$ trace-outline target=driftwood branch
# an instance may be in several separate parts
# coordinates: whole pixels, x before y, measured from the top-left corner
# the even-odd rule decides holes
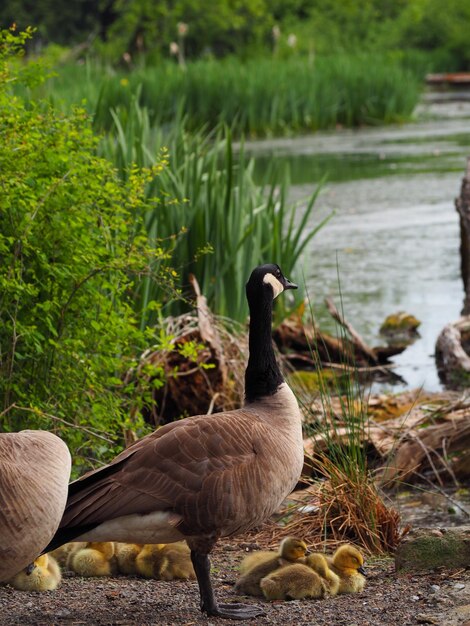
[[[331,315],[340,325],[346,329],[350,336],[352,341],[358,349],[366,355],[372,363],[377,364],[378,362],[377,356],[373,348],[368,346],[359,334],[345,318],[341,315],[330,297],[326,297],[325,303]]]

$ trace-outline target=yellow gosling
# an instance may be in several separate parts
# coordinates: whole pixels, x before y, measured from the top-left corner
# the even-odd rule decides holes
[[[364,561],[362,554],[353,545],[346,544],[339,547],[333,555],[333,557],[327,557],[328,566],[334,573],[338,575],[340,579],[340,583],[338,591],[339,594],[354,593],[362,591],[364,589],[366,581],[365,576],[365,571],[363,567]]]
[[[321,598],[325,596],[327,591],[324,580],[310,567],[305,564],[297,563],[282,567],[270,573],[260,581],[260,587],[266,599],[271,601],[278,600],[287,600],[313,598]]]
[[[148,578],[160,578],[160,573],[166,565],[167,560],[162,553],[162,550],[166,544],[145,544],[137,556],[135,562],[137,573],[142,576]]]
[[[338,575],[329,568],[326,558],[321,553],[314,553],[307,556],[304,563],[320,576],[329,595],[334,596],[338,593],[340,585],[340,579]]]
[[[71,569],[81,576],[86,577],[90,577],[109,576],[115,573],[114,552],[114,544],[111,542],[89,542],[86,547],[75,552],[71,558]]]
[[[27,574],[28,568],[24,569],[9,580],[8,583],[16,589],[24,591],[34,591],[39,592],[55,590],[61,582],[61,573],[60,568],[56,560],[44,553],[34,561],[31,573]]]
[[[136,563],[136,559],[143,547],[143,544],[127,543],[115,542],[115,554],[118,572],[125,575],[137,575],[138,573]]]
[[[256,553],[247,557],[242,564],[241,569],[244,573],[240,577],[235,586],[235,590],[239,593],[250,595],[259,596],[264,595],[260,586],[261,579],[280,567],[294,563],[305,556],[307,550],[307,546],[304,541],[294,537],[287,537],[281,543],[278,553],[272,552],[268,559],[264,551],[260,556]],[[249,559],[249,567],[245,564]]]
[[[186,543],[182,542],[178,542],[166,545],[161,551],[165,561],[160,573],[160,579],[168,581],[178,579],[195,579],[196,577],[191,558],[190,551]]]
[[[52,551],[47,554],[52,557],[53,557],[62,568],[71,569],[71,559],[73,555],[79,550],[84,548],[87,546],[87,542],[69,542]]]

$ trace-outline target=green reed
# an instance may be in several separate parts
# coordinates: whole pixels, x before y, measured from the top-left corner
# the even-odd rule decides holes
[[[98,128],[110,129],[114,124],[110,111],[119,107],[128,108],[137,93],[139,104],[147,109],[151,126],[172,123],[178,112],[184,110],[187,128],[193,130],[205,125],[213,129],[221,123],[228,125],[235,135],[260,136],[302,132],[328,128],[402,121],[410,117],[420,95],[420,79],[400,62],[386,55],[355,54],[316,58],[314,63],[303,57],[278,60],[270,58],[253,59],[245,62],[232,58],[221,60],[201,60],[188,64],[186,71],[167,61],[151,67],[138,67],[129,72],[118,71],[89,60],[81,66],[69,65],[59,70],[59,74],[45,89],[55,101],[79,102],[84,98]]]
[[[287,275],[291,275],[306,247],[325,220],[315,222],[312,214],[318,190],[301,204],[293,204],[288,201],[289,174],[272,172],[264,186],[258,186],[253,179],[254,161],[246,155],[242,145],[235,152],[229,130],[222,127],[212,134],[202,131],[189,133],[182,122],[168,133],[150,125],[148,110],[139,105],[136,99],[130,108],[112,112],[114,127],[102,140],[101,153],[116,163],[124,176],[133,162],[141,166],[152,166],[163,147],[169,151],[170,164],[148,185],[148,195],[158,199],[155,209],[146,216],[147,232],[153,241],[173,241],[171,264],[182,274],[183,295],[191,295],[185,291],[190,273],[194,274],[215,313],[243,321],[247,314],[243,287],[253,267],[263,262],[278,262]],[[144,279],[138,292],[138,308],[142,314],[149,302],[160,299],[159,288]],[[172,303],[172,313],[181,312],[185,302]]]

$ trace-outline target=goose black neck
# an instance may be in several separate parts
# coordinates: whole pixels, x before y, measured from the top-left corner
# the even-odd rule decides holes
[[[264,396],[273,395],[284,381],[275,357],[272,340],[272,333],[271,329],[273,301],[272,296],[266,291],[254,301],[249,301],[250,311],[249,344],[249,359],[245,374],[245,397],[247,402],[252,402]]]

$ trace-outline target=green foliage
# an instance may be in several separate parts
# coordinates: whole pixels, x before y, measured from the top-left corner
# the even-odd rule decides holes
[[[123,53],[130,53],[131,57],[145,53],[168,56],[170,43],[174,42],[184,49],[187,56],[193,58],[205,54],[212,53],[218,56],[236,52],[250,45],[256,45],[270,27],[266,0],[219,0],[209,6],[197,0],[178,0],[174,1],[136,0],[129,2],[125,0],[115,0],[114,7],[116,18],[109,29],[107,39],[100,48],[107,58],[114,61],[120,58]],[[180,23],[187,24],[188,28],[184,36],[178,35],[178,27]]]
[[[134,99],[147,110],[151,126],[171,124],[183,110],[188,130],[197,130],[204,126],[211,129],[222,123],[230,127],[235,135],[266,136],[346,126],[396,122],[409,118],[419,98],[422,83],[412,72],[403,68],[401,62],[388,55],[359,54],[317,58],[313,64],[303,57],[284,59],[261,58],[243,63],[234,58],[217,61],[199,61],[187,65],[186,71],[168,62],[126,73],[114,71],[91,62],[82,67],[66,65],[47,88],[56,103],[61,96],[68,102],[85,97],[98,129],[108,129],[114,124],[111,109],[129,110]]]
[[[96,141],[86,114],[78,109],[69,115],[60,115],[44,103],[24,102],[13,96],[9,88],[18,78],[8,58],[23,43],[10,31],[0,33],[0,135],[3,141],[0,156],[0,340],[0,428],[5,431],[36,427],[58,431],[68,442],[79,465],[88,455],[102,461],[115,454],[121,444],[124,431],[129,428],[139,431],[144,427],[140,422],[130,423],[120,379],[139,353],[152,339],[150,334],[142,331],[132,308],[133,293],[138,287],[141,275],[171,286],[171,272],[168,268],[169,256],[157,239],[149,240],[145,227],[145,216],[155,210],[156,200],[147,196],[147,186],[166,166],[165,160],[157,160],[150,169],[133,168],[124,182],[109,162],[96,155]],[[105,444],[95,448],[96,438],[104,436]]]
[[[129,164],[150,165],[164,144],[169,148],[171,166],[149,185],[148,194],[159,198],[158,208],[146,215],[146,228],[150,236],[173,241],[172,264],[181,272],[185,293],[189,274],[194,273],[211,307],[216,313],[243,322],[248,314],[244,293],[244,285],[253,267],[270,259],[279,263],[287,275],[292,275],[306,247],[323,223],[312,224],[314,204],[318,191],[298,207],[287,200],[289,185],[288,175],[274,172],[265,188],[260,188],[253,179],[254,161],[246,159],[243,147],[235,154],[232,145],[230,132],[222,130],[212,136],[204,132],[188,133],[182,123],[166,136],[150,125],[147,112],[134,101],[129,109],[123,108],[113,113],[114,127],[102,141],[101,150],[125,175]],[[143,282],[138,293],[137,309],[147,309],[147,301],[159,299],[155,287]],[[173,302],[172,313],[181,313],[182,302]],[[182,232],[184,236],[174,237],[174,233]],[[286,312],[279,308],[278,316]]]
[[[11,0],[0,7],[0,23],[7,27],[14,21],[23,29],[30,25],[38,27],[40,42],[78,45],[77,52],[88,50],[115,65],[129,63],[133,65],[170,56],[169,43],[177,43],[187,59],[206,57],[220,57],[233,54],[243,58],[255,54],[283,53],[320,54],[406,50],[412,48],[427,52],[429,58],[436,56],[437,63],[449,63],[437,69],[446,70],[468,69],[470,60],[467,32],[470,8],[467,0],[326,0],[320,2],[311,0],[220,0],[210,5],[199,0],[83,0],[72,2],[62,0]],[[184,35],[178,34],[178,26],[182,23],[188,25]],[[277,38],[273,37],[272,26],[279,28]],[[295,43],[288,43],[289,35],[295,35]]]

